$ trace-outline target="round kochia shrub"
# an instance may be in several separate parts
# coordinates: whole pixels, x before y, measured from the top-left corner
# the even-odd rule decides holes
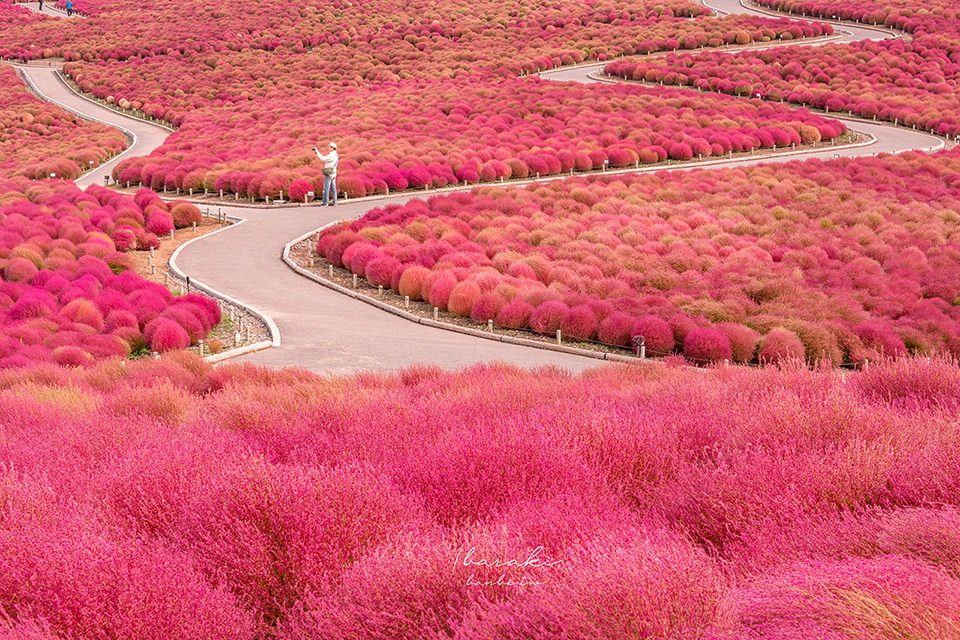
[[[3,268],[3,276],[5,280],[19,282],[27,282],[37,274],[38,270],[37,266],[31,261],[25,258],[17,257],[9,260]]]
[[[660,356],[666,355],[673,351],[675,345],[674,332],[669,323],[661,318],[651,315],[646,315],[639,318],[634,322],[630,332],[631,341],[636,336],[642,336],[647,355]]]
[[[184,305],[172,305],[159,315],[160,318],[172,319],[182,327],[187,333],[192,344],[196,344],[205,335],[206,329],[204,322],[198,313]],[[148,329],[145,326],[145,335]]]
[[[569,309],[568,313],[562,319],[560,327],[563,336],[570,339],[587,341],[594,340],[596,336],[598,327],[598,322],[596,314],[589,305],[578,305]]]
[[[155,318],[144,328],[144,335],[150,348],[154,351],[161,352],[184,349],[190,346],[191,338],[187,331],[173,319],[165,317]]]
[[[288,187],[289,198],[294,201],[298,201],[305,202],[309,192],[314,191],[312,184],[307,180],[298,178],[291,181]]]
[[[717,362],[732,359],[730,340],[719,330],[714,328],[695,328],[687,334],[684,341],[684,357],[698,363],[706,363]]]
[[[567,305],[560,301],[554,300],[549,300],[536,307],[531,314],[529,322],[531,329],[536,332],[548,335],[553,335],[560,328],[569,312]]]
[[[415,265],[406,267],[401,274],[398,286],[398,293],[402,296],[409,296],[411,300],[417,301],[421,299],[423,287],[425,282],[432,272],[424,266]]]
[[[762,363],[775,363],[786,360],[797,359],[803,359],[805,355],[805,348],[799,337],[791,331],[781,328],[775,328],[764,337],[759,352],[759,358]]]
[[[505,303],[501,295],[495,291],[487,291],[479,296],[476,300],[471,310],[470,315],[471,319],[477,322],[486,322],[495,318]]]
[[[149,217],[145,226],[146,230],[158,236],[168,235],[174,227],[173,221],[169,214],[159,210],[152,213]]]
[[[376,286],[383,286],[388,289],[390,288],[395,271],[401,267],[400,262],[391,256],[380,255],[370,260],[366,265],[364,271],[364,276],[371,285]]]
[[[361,242],[352,245],[343,252],[342,258],[344,266],[352,272],[360,276],[364,276],[367,263],[376,257],[382,255],[374,244]]]
[[[599,342],[610,345],[626,347],[631,345],[631,331],[636,321],[634,317],[622,312],[614,312],[601,321],[598,328],[598,338]]]
[[[428,290],[428,295],[424,298],[433,306],[442,309],[446,309],[448,301],[452,291],[457,284],[457,280],[452,274],[442,272],[437,274],[433,274],[424,284],[424,288]]]
[[[84,298],[77,298],[66,304],[61,310],[61,314],[72,322],[86,325],[99,332],[104,327],[104,321],[103,314],[92,301]]]
[[[95,361],[88,352],[81,348],[76,346],[60,346],[53,350],[54,360],[57,364],[70,367],[79,367],[91,364]]]
[[[757,332],[747,326],[734,323],[723,323],[717,327],[730,340],[732,357],[733,361],[742,364],[750,363],[754,358],[756,352],[759,335]]]
[[[23,294],[7,311],[9,317],[15,320],[21,320],[27,318],[34,318],[43,317],[52,314],[57,308],[57,301],[48,292],[38,289],[31,289]]]
[[[906,348],[902,339],[892,330],[888,324],[875,320],[862,323],[855,328],[855,333],[866,346],[884,357],[896,357],[906,353]]]
[[[170,215],[174,225],[177,229],[188,227],[195,223],[198,225],[202,223],[202,215],[199,209],[194,205],[188,202],[174,202],[170,209]]]
[[[450,292],[447,302],[447,311],[452,314],[465,317],[470,315],[475,304],[481,295],[482,291],[477,283],[473,281],[464,281],[457,284]]]
[[[497,313],[494,320],[496,325],[500,327],[515,329],[527,328],[534,307],[524,299],[517,297],[506,303]]]

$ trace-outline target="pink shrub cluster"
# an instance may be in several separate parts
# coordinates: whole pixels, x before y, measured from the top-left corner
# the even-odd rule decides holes
[[[571,338],[631,347],[634,336],[643,336],[648,355],[661,355],[677,350],[694,359],[775,362],[795,357],[842,363],[905,353],[960,352],[960,192],[960,160],[954,151],[932,155],[914,154],[829,162],[813,161],[746,168],[602,178],[583,178],[507,190],[486,188],[376,209],[359,220],[327,229],[320,237],[316,251],[333,264],[456,315],[551,335],[558,329]]]
[[[0,375],[0,450],[0,605],[17,613],[0,620],[0,635],[19,638],[232,639],[330,637],[355,640],[547,638],[846,638],[950,638],[960,621],[960,444],[952,434],[960,413],[960,370],[954,360],[896,360],[854,375],[791,368],[702,372],[666,367],[609,367],[573,377],[553,369],[526,372],[492,364],[451,373],[428,367],[331,379],[296,370],[268,370],[240,364],[212,367],[183,353],[127,363],[106,362],[75,371],[44,364]]]
[[[434,81],[397,91],[368,88],[358,92],[356,107],[336,119],[337,126],[317,119],[317,112],[336,113],[343,96],[284,96],[282,106],[269,99],[210,121],[185,119],[181,127],[156,154],[122,162],[113,173],[117,180],[156,188],[207,189],[257,198],[277,197],[281,190],[290,195],[292,182],[303,179],[297,194],[312,190],[319,194],[322,183],[321,165],[309,150],[312,140],[337,139],[341,155],[340,188],[352,197],[408,189],[531,177],[693,158],[835,138],[846,131],[842,123],[790,108],[680,91],[618,86],[586,86],[529,78],[484,85],[454,88]],[[270,154],[283,153],[285,168],[275,168],[272,160],[253,161],[249,135],[270,137]],[[244,136],[232,136],[228,132],[248,120],[251,110],[270,115],[242,125]],[[300,140],[288,138],[284,131],[296,121],[306,133]],[[415,90],[418,110],[408,109]]]
[[[172,224],[166,205],[154,193],[144,189],[132,199],[94,185],[85,192],[66,182],[31,183],[21,179],[0,183],[0,369],[40,362],[53,362],[74,366],[89,364],[96,359],[127,355],[145,347],[160,351],[183,348],[203,338],[221,320],[217,302],[196,293],[175,298],[165,287],[145,280],[132,272],[133,262],[123,251],[157,246],[158,240],[151,230],[168,232]],[[173,205],[176,214],[184,205]]]
[[[605,68],[608,74],[624,78],[673,85],[686,85],[700,89],[749,96],[761,95],[765,98],[812,106],[832,112],[848,112],[867,118],[877,118],[908,126],[913,126],[951,137],[960,135],[960,66],[955,60],[960,50],[960,40],[954,54],[937,39],[923,38],[908,42],[898,40],[797,48],[780,48],[732,54],[714,52],[672,54],[665,57],[610,62]]]
[[[126,148],[126,142],[122,134],[115,129],[89,122],[37,98],[27,92],[23,83],[12,68],[4,66],[0,68],[0,162],[0,174],[23,175],[37,179],[49,177],[52,172],[57,178],[74,179],[82,173]]]

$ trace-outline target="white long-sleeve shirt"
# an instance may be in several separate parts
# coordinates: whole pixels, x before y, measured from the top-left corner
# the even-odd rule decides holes
[[[328,154],[321,154],[319,150],[314,151],[320,160],[321,159],[324,163],[324,168],[333,168],[333,177],[335,178],[337,174],[338,158],[337,150],[332,151]]]

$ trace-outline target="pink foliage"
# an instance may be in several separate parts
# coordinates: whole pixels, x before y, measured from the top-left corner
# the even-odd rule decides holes
[[[495,324],[500,327],[517,329],[527,327],[529,323],[534,307],[525,300],[518,297],[513,299],[505,304],[498,312],[495,318]]]
[[[144,334],[151,349],[160,352],[188,348],[192,342],[191,337],[186,329],[174,319],[167,317],[161,317],[150,321],[144,329]]]
[[[673,330],[668,322],[658,317],[651,315],[645,315],[637,319],[633,324],[630,331],[631,340],[635,337],[642,337],[647,354],[654,356],[664,356],[673,351],[675,343]]]
[[[488,291],[481,294],[475,301],[470,313],[470,318],[477,322],[486,322],[497,317],[498,314],[504,305],[504,301],[501,295],[494,291]]]
[[[364,272],[366,278],[373,286],[383,286],[389,289],[393,280],[394,274],[401,266],[400,262],[390,256],[380,256],[370,260],[366,265]]]
[[[567,305],[562,302],[555,300],[550,300],[538,305],[532,312],[529,320],[530,328],[536,332],[548,335],[554,335],[559,328],[560,329],[569,313],[569,309]]]
[[[404,268],[398,284],[398,293],[402,296],[409,296],[411,300],[417,301],[421,299],[423,287],[424,283],[431,272],[425,267],[415,265]]]
[[[599,323],[596,314],[589,305],[578,305],[569,309],[561,321],[560,328],[563,336],[570,339],[590,341],[596,338]]]
[[[960,368],[950,359],[903,359],[879,363],[866,372],[766,368],[692,372],[687,368],[610,366],[575,376],[553,368],[526,371],[501,365],[481,365],[459,372],[430,367],[338,377],[240,364],[213,366],[189,354],[66,369],[43,363],[0,373],[0,410],[22,418],[9,423],[0,453],[5,502],[0,518],[0,600],[17,603],[17,615],[0,621],[0,637],[117,637],[249,640],[270,635],[285,640],[318,634],[343,638],[637,638],[875,638],[877,606],[895,618],[898,632],[917,638],[947,638],[960,620],[960,464],[960,447],[942,431],[960,413]],[[536,582],[501,587],[499,578]]]
[[[473,281],[464,281],[455,285],[451,290],[447,301],[446,310],[454,315],[465,317],[469,317],[475,304],[479,298],[482,292],[477,283]]]
[[[598,341],[605,344],[620,346],[630,346],[632,337],[631,332],[636,320],[633,316],[620,312],[614,312],[601,321],[598,328]]]
[[[699,363],[708,363],[729,360],[732,356],[730,341],[720,330],[709,328],[697,328],[687,334],[684,341],[683,352],[685,357]]]
[[[804,345],[794,333],[786,329],[778,328],[769,332],[763,339],[758,356],[761,362],[774,363],[786,360],[797,359],[803,359],[805,354]]]

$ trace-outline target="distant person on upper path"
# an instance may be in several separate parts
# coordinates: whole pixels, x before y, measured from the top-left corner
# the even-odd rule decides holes
[[[328,196],[331,192],[333,196],[329,198],[329,206],[336,206],[337,200],[337,190],[336,181],[338,161],[337,146],[335,142],[330,142],[328,146],[328,154],[321,154],[317,147],[312,148],[316,154],[324,163],[323,171],[324,181],[323,185],[322,206],[328,206]]]
[[[73,0],[67,0],[66,5],[66,9],[68,17],[72,17],[73,5]]]
[[[39,4],[38,12],[41,13],[43,12],[43,0],[38,0],[38,6]]]

